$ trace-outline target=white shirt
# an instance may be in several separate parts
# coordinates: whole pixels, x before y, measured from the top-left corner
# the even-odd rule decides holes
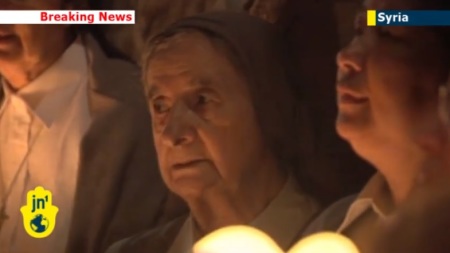
[[[282,249],[287,250],[300,238],[300,233],[306,224],[319,209],[318,205],[312,198],[301,192],[295,180],[291,176],[283,188],[277,196],[260,215],[253,220],[249,225],[257,228],[271,236],[274,240]],[[194,244],[194,222],[192,217],[190,216],[183,225],[168,253],[192,253],[192,248]]]
[[[373,239],[375,238],[374,234],[381,222],[387,219],[394,206],[390,190],[384,177],[380,173],[376,173],[369,181],[360,193],[357,198],[350,206],[342,223],[337,232],[345,234],[351,239],[352,239],[359,248],[361,252],[365,252],[367,247],[374,243]]]
[[[3,186],[0,192],[2,198],[10,186],[11,192],[6,205],[6,211],[9,218],[4,224],[0,236],[0,252],[17,253],[27,253],[31,252],[42,253],[61,253],[65,251],[70,225],[78,173],[80,143],[91,122],[87,94],[87,80],[88,70],[87,57],[84,46],[77,40],[72,44],[56,62],[35,80],[17,92],[13,92],[3,80],[2,84],[5,95],[0,110],[0,170],[3,181]],[[29,236],[25,231],[20,207],[26,205],[26,193],[37,186],[41,186],[53,193],[53,204],[59,208],[56,220],[56,226],[53,232],[49,237],[42,239],[36,239]],[[23,161],[23,167],[14,183],[13,179]],[[35,140],[34,146],[30,144]]]

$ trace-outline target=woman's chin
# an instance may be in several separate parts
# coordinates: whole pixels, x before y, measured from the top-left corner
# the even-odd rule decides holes
[[[361,124],[357,124],[353,122],[346,120],[339,120],[339,118],[336,122],[336,129],[337,133],[341,138],[345,140],[351,144],[354,141],[356,141],[362,138],[366,134],[364,134],[367,130],[368,129]]]
[[[170,184],[171,191],[175,193],[186,201],[190,199],[199,199],[204,197],[206,191],[211,188],[212,182],[207,182],[204,178],[196,177],[181,177],[176,180]]]
[[[372,128],[352,125],[353,124],[341,124],[337,123],[336,128],[338,135],[343,139],[350,145],[352,149],[360,158],[373,165],[374,163],[374,158],[378,152],[379,146],[374,144],[376,139],[375,133]]]

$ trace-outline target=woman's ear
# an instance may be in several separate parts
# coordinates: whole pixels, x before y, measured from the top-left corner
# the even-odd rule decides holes
[[[434,130],[422,134],[418,136],[417,141],[418,144],[423,150],[429,159],[424,165],[418,176],[419,184],[423,184],[444,177],[450,178],[450,156],[448,155],[450,152],[450,113],[449,106],[450,100],[448,83],[439,87],[438,102],[438,116],[439,118],[437,122],[438,126]]]

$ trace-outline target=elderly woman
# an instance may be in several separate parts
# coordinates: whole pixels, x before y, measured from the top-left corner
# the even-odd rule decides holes
[[[307,230],[307,234],[321,230],[336,230],[349,236],[360,248],[362,252],[366,252],[372,243],[374,229],[380,224],[408,198],[417,186],[417,182],[430,167],[425,166],[430,163],[431,154],[424,146],[424,136],[428,136],[427,144],[436,143],[442,125],[438,113],[438,94],[439,86],[445,83],[449,74],[450,58],[450,33],[447,27],[409,27],[393,26],[367,27],[365,10],[356,17],[356,35],[350,44],[339,52],[337,59],[338,66],[337,83],[337,91],[339,111],[336,126],[341,137],[348,141],[357,153],[377,168],[378,172],[369,182],[356,198],[352,197],[337,202],[316,219]],[[365,9],[374,10],[437,9],[450,9],[450,1],[444,0],[365,0]]]
[[[283,66],[282,47],[277,33],[272,26],[256,18],[242,14],[222,12],[202,15],[180,20],[150,42],[144,60],[145,80],[153,124],[153,132],[161,173],[168,188],[185,200],[190,209],[189,217],[182,217],[163,227],[119,242],[112,247],[109,252],[169,252],[173,253],[190,252],[194,242],[204,235],[224,226],[239,224],[249,224],[266,232],[284,249],[288,249],[297,239],[306,223],[318,209],[315,200],[308,196],[290,172],[295,167],[297,134],[294,104],[290,95]]]

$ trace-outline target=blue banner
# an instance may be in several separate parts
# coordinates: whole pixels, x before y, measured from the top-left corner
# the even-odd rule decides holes
[[[450,11],[440,11],[410,10],[406,11],[398,10],[367,10],[367,25],[370,26],[450,26]]]

